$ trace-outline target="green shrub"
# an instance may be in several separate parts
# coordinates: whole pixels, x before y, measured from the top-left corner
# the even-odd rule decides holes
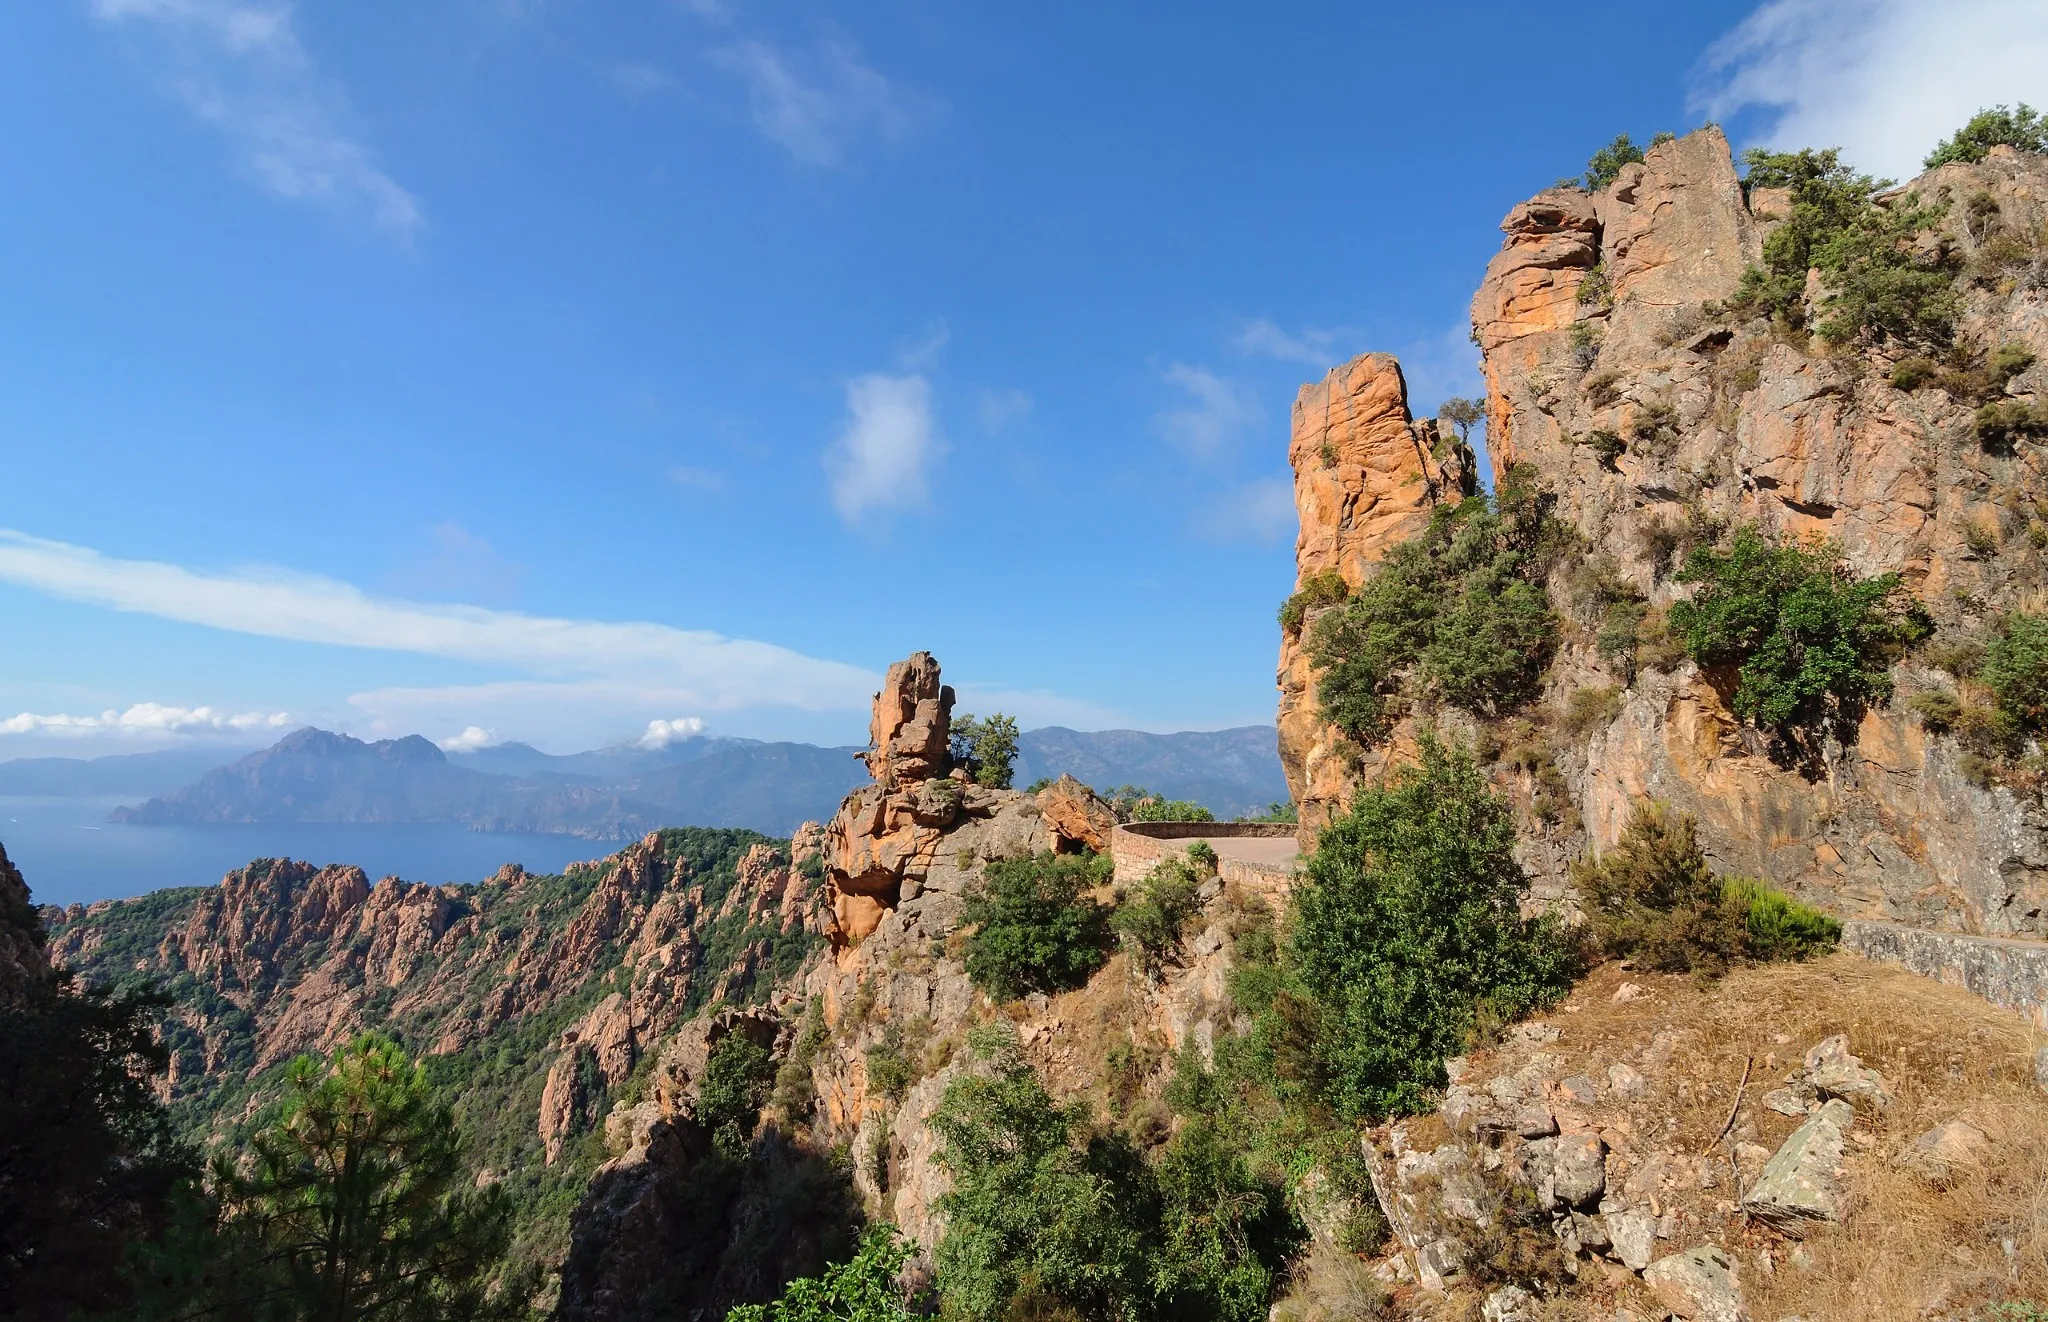
[[[1633,958],[1649,970],[1719,972],[1739,956],[1742,948],[1740,917],[1722,903],[1722,886],[1709,867],[1697,841],[1695,821],[1688,815],[1669,812],[1658,805],[1640,805],[1633,811],[1617,844],[1603,855],[1575,863],[1570,872],[1596,939],[1608,955]]]
[[[1529,883],[1513,854],[1516,836],[1511,808],[1490,789],[1469,752],[1449,749],[1431,732],[1422,738],[1419,765],[1396,771],[1388,783],[1361,788],[1349,812],[1323,829],[1297,892],[1287,955],[1288,988],[1276,1001],[1277,1035],[1297,1039],[1305,1081],[1341,1116],[1358,1119],[1423,1109],[1431,1090],[1443,1086],[1443,1060],[1463,1050],[1480,1021],[1508,1021],[1555,1001],[1570,986],[1575,954],[1551,917],[1524,920],[1518,909]]]
[[[799,1278],[790,1282],[779,1299],[767,1304],[739,1305],[728,1311],[725,1322],[911,1322],[916,1315],[908,1307],[896,1279],[915,1246],[900,1237],[893,1225],[881,1223],[869,1227],[855,1256],[847,1262],[828,1266],[820,1276]]]
[[[1185,852],[1190,863],[1207,874],[1214,876],[1219,862],[1219,856],[1213,846],[1206,840],[1197,839],[1190,844]]]
[[[1940,370],[1932,360],[1924,356],[1914,355],[1902,359],[1894,366],[1889,379],[1893,388],[1906,392],[1916,391],[1928,385],[1934,384],[1940,376]]]
[[[1577,437],[1577,442],[1588,447],[1605,466],[1613,468],[1626,449],[1623,439],[1611,429],[1594,429]]]
[[[1800,960],[1831,948],[1839,941],[1840,924],[1820,911],[1794,901],[1759,880],[1715,877],[1698,843],[1695,819],[1650,803],[1633,810],[1620,839],[1606,854],[1573,863],[1570,873],[1597,941],[1609,956],[1632,958],[1649,970],[1716,975],[1736,961]]]
[[[1155,1195],[1142,1178],[1143,1162],[1125,1143],[1089,1134],[1085,1106],[1057,1104],[1020,1057],[1006,1053],[987,1070],[956,1078],[929,1123],[940,1143],[937,1159],[953,1181],[936,1206],[947,1228],[935,1251],[939,1287],[949,1315],[978,1322],[996,1322],[1021,1298],[1032,1296],[1095,1317],[1141,1317],[1147,1296],[1148,1248],[1144,1225],[1156,1217]]]
[[[1290,634],[1298,633],[1309,609],[1339,604],[1346,600],[1350,592],[1349,586],[1340,572],[1333,568],[1314,572],[1302,579],[1300,588],[1287,598],[1278,611],[1278,621],[1283,630]]]
[[[1944,689],[1928,689],[1914,694],[1909,704],[1925,729],[1935,733],[1944,733],[1954,728],[1963,710],[1957,695]]]
[[[697,1115],[720,1152],[734,1160],[744,1156],[761,1110],[773,1089],[774,1071],[768,1052],[742,1032],[733,1031],[722,1037],[709,1053],[699,1091]]]
[[[1276,801],[1269,804],[1264,812],[1242,816],[1235,820],[1242,822],[1256,822],[1290,824],[1299,822],[1298,807],[1291,802],[1280,802]]]
[[[1999,716],[2021,734],[2035,734],[2048,727],[2048,617],[2017,611],[2006,618],[1998,634],[1986,648],[1978,676],[1993,692]]]
[[[2030,440],[2048,436],[2048,406],[2027,403],[2017,399],[2002,399],[1980,405],[1974,417],[1973,428],[1976,439],[1985,451],[1996,454],[2010,454],[2021,439]]]
[[[1617,684],[1576,689],[1571,692],[1561,720],[1562,733],[1575,740],[1610,724],[1621,711],[1624,698],[1623,689]]]
[[[1853,721],[1868,703],[1888,700],[1892,686],[1887,667],[1909,646],[1926,637],[1933,629],[1922,606],[1904,590],[1897,573],[1860,580],[1845,567],[1832,545],[1793,546],[1773,542],[1751,526],[1738,531],[1727,549],[1699,548],[1690,554],[1677,580],[1698,586],[1693,599],[1673,604],[1668,618],[1693,660],[1703,666],[1737,666],[1739,678],[1732,705],[1737,715],[1786,737],[1797,738]]]
[[[1482,497],[1439,508],[1423,531],[1390,551],[1379,569],[1345,605],[1321,618],[1308,636],[1323,717],[1362,744],[1382,738],[1392,716],[1389,704],[1409,677],[1422,695],[1488,714],[1514,707],[1534,696],[1553,643],[1556,624],[1542,586],[1531,579],[1539,564],[1532,552],[1542,533],[1524,525],[1541,517],[1497,514]]]
[[[903,1021],[893,1019],[885,1026],[882,1041],[865,1051],[866,1076],[872,1092],[892,1102],[899,1102],[921,1076],[918,1059],[929,1029],[928,1021],[915,1021],[908,1025]]]
[[[1157,865],[1119,904],[1110,919],[1111,927],[1134,958],[1145,968],[1156,968],[1177,949],[1185,923],[1200,911],[1198,893],[1203,877],[1191,860],[1168,858]]]
[[[1583,179],[1583,187],[1590,192],[1599,192],[1615,181],[1624,165],[1644,161],[1644,153],[1626,132],[1618,135],[1608,144],[1597,151],[1589,160]]]
[[[1733,310],[1774,317],[1794,327],[1806,327],[1805,293],[1808,269],[1820,271],[1825,289],[1817,333],[1834,344],[1861,339],[1940,343],[1949,339],[1958,304],[1946,253],[1923,254],[1914,248],[1913,237],[1939,220],[1941,208],[1920,205],[1912,196],[1882,207],[1871,199],[1885,185],[1841,163],[1838,150],[1774,153],[1754,148],[1745,154],[1749,186],[1787,189],[1791,196],[1790,213],[1765,240],[1762,266],[1749,267],[1729,305]]]
[[[1093,1132],[1084,1106],[1057,1104],[1014,1049],[997,1049],[985,1068],[955,1080],[930,1123],[941,1142],[938,1159],[954,1183],[937,1205],[947,1227],[935,1254],[945,1316],[974,1320],[1065,1317],[1254,1322],[1264,1318],[1280,1265],[1301,1239],[1278,1186],[1252,1173],[1238,1148],[1213,1126],[1191,1122],[1149,1164],[1120,1134]]]
[[[1929,154],[1924,163],[1927,168],[1958,162],[1968,163],[1982,160],[1992,146],[2003,145],[2035,153],[2048,151],[2048,120],[2023,102],[2014,110],[2002,105],[1980,111],[1952,136],[1944,140]]]
[[[974,926],[966,942],[964,966],[973,983],[1000,1002],[1032,992],[1054,992],[1078,986],[1104,961],[1108,941],[1107,912],[1083,893],[1107,882],[1112,865],[1107,855],[1055,855],[1048,851],[1033,858],[991,862],[964,896],[963,921]]]
[[[1742,915],[1744,955],[1756,961],[1801,961],[1829,951],[1840,943],[1841,923],[1821,911],[1791,899],[1764,882],[1750,878],[1730,877],[1723,882],[1723,902]]]
[[[1215,820],[1213,813],[1203,805],[1190,800],[1175,800],[1146,796],[1131,804],[1126,820],[1137,822],[1206,822]]]
[[[952,717],[950,753],[955,764],[964,768],[975,783],[987,788],[1011,788],[1020,732],[1016,720],[1002,713],[995,713],[984,719],[963,713]]]

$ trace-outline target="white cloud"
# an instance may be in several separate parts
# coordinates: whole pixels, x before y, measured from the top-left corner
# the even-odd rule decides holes
[[[739,75],[748,83],[754,126],[767,138],[783,147],[800,163],[817,166],[837,166],[854,139],[871,132],[889,140],[902,136],[914,118],[914,100],[866,63],[855,44],[834,34],[807,53],[785,51],[755,39],[745,39],[713,53],[715,62]]]
[[[1203,539],[1223,543],[1246,542],[1269,544],[1293,537],[1299,527],[1292,480],[1284,476],[1261,477],[1220,495],[1196,511],[1191,520],[1191,530]]]
[[[1770,0],[1709,49],[1702,63],[1692,104],[1707,115],[1721,117],[1758,107],[1774,116],[1760,142],[1775,149],[1841,146],[1846,160],[1868,172],[1904,180],[1920,172],[1922,158],[1980,108],[1999,103],[2048,103],[2048,14],[2037,0]]]
[[[876,372],[853,379],[845,387],[849,421],[824,458],[834,504],[847,523],[855,523],[871,513],[922,506],[927,497],[927,470],[942,452],[944,444],[933,417],[930,385],[923,375],[895,376]]]
[[[703,732],[705,724],[702,719],[694,717],[683,717],[671,720],[657,719],[649,721],[645,732],[636,742],[638,747],[652,751],[657,751],[698,736]]]
[[[96,716],[23,713],[0,721],[0,734],[17,735],[93,736],[110,734],[139,737],[229,733],[278,730],[292,723],[288,713],[232,713],[209,706],[190,708],[142,702],[123,710],[109,709]]]
[[[1162,438],[1192,459],[1213,461],[1230,451],[1259,418],[1257,408],[1234,384],[1205,369],[1174,362],[1163,375],[1167,382],[1184,390],[1192,399],[1187,407],[1159,413],[1154,423]]]
[[[345,582],[272,570],[207,573],[159,562],[116,559],[85,549],[0,528],[0,579],[57,597],[270,638],[440,656],[564,677],[607,676],[687,690],[699,708],[763,706],[829,710],[864,704],[877,679],[871,672],[760,642],[642,622],[601,622],[542,617],[465,605],[428,604],[374,597]]]
[[[417,199],[382,170],[371,151],[340,128],[344,98],[320,77],[294,29],[292,6],[273,0],[92,0],[93,13],[101,23],[136,38],[142,57],[174,97],[233,141],[244,166],[264,190],[284,200],[329,206],[365,218],[376,227],[404,239],[425,223]]]
[[[1286,332],[1269,319],[1257,319],[1244,324],[1233,344],[1242,353],[1301,363],[1312,367],[1327,368],[1337,365],[1341,357],[1336,347],[1339,341],[1355,338],[1356,333],[1348,330],[1304,328],[1296,333]]]
[[[455,736],[439,741],[439,745],[444,751],[453,752],[473,751],[494,745],[497,741],[493,731],[471,724]]]
[[[983,390],[979,396],[978,413],[983,430],[991,435],[998,435],[1028,416],[1033,406],[1032,397],[1026,392],[1014,389]]]

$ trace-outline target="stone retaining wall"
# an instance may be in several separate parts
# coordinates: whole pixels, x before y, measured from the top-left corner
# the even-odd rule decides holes
[[[1930,930],[1871,920],[1844,920],[1842,945],[1871,959],[1969,990],[1994,1005],[2020,1011],[2041,1028],[2048,1029],[2048,943]]]
[[[1189,840],[1238,838],[1291,839],[1296,829],[1289,823],[1142,822],[1119,825],[1112,834],[1111,849],[1117,883],[1127,885],[1141,879],[1165,858],[1183,853]],[[1276,902],[1284,902],[1293,877],[1293,869],[1220,854],[1217,875],[1226,883],[1237,881]]]

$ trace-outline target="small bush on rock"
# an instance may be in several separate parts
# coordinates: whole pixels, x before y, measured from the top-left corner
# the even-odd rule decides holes
[[[1312,573],[1302,580],[1300,588],[1286,599],[1278,612],[1278,620],[1283,630],[1290,634],[1298,633],[1310,609],[1339,604],[1348,598],[1351,589],[1339,571],[1327,569]]]
[[[1019,731],[1015,718],[999,712],[983,719],[965,713],[954,716],[951,723],[951,757],[976,783],[984,787],[1006,789],[1012,786],[1014,763],[1018,751]]]
[[[1999,633],[1986,648],[1978,677],[1992,690],[2000,719],[2019,735],[2030,736],[2048,728],[2048,617],[2017,611],[2006,619]]]
[[[1198,891],[1209,869],[1189,859],[1170,858],[1162,861],[1124,898],[1110,918],[1111,927],[1134,958],[1144,967],[1155,968],[1169,958],[1178,946],[1185,923],[1199,912]],[[1208,853],[1213,868],[1214,853],[1212,848]]]
[[[1624,166],[1644,161],[1644,151],[1634,143],[1630,135],[1624,132],[1618,135],[1608,144],[1597,151],[1590,159],[1582,179],[1584,188],[1590,192],[1599,192],[1615,181]]]
[[[1057,855],[1047,852],[1033,858],[990,862],[964,897],[963,920],[974,928],[966,940],[964,966],[973,984],[1001,1002],[1035,991],[1050,993],[1078,986],[1104,961],[1108,942],[1107,911],[1084,893],[1107,882],[1112,865],[1107,855]]]
[[[1717,975],[1735,962],[1802,959],[1831,948],[1840,939],[1839,923],[1817,910],[1796,902],[1762,882],[1745,878],[1720,879],[1712,871],[1697,840],[1696,821],[1690,816],[1651,803],[1634,809],[1619,840],[1606,854],[1574,863],[1570,873],[1600,947],[1610,956],[1631,958],[1649,970]]]
[[[1700,548],[1690,554],[1677,580],[1698,586],[1692,600],[1674,603],[1668,618],[1692,659],[1704,667],[1737,666],[1738,683],[1731,703],[1736,714],[1791,741],[1852,724],[1866,705],[1888,700],[1892,688],[1888,667],[1907,647],[1926,638],[1933,628],[1923,607],[1905,591],[1897,573],[1862,580],[1849,571],[1831,544],[1777,544],[1752,527],[1744,527],[1726,549]]]
[[[728,1032],[711,1050],[706,1063],[697,1106],[698,1117],[722,1154],[736,1161],[744,1156],[761,1110],[771,1095],[775,1072],[768,1052],[741,1032]]]

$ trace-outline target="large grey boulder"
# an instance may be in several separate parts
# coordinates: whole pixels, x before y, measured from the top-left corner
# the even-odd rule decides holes
[[[1846,1207],[1838,1185],[1845,1139],[1855,1120],[1850,1104],[1837,1098],[1829,1101],[1797,1128],[1765,1164],[1755,1184],[1743,1198],[1742,1206],[1749,1214],[1788,1235],[1800,1237],[1812,1221],[1839,1221]]]
[[[1645,1270],[1642,1277],[1660,1304],[1687,1322],[1749,1322],[1737,1268],[1725,1252],[1716,1246],[1704,1245],[1653,1261]]]
[[[1657,1234],[1657,1219],[1645,1211],[1627,1210],[1607,1212],[1604,1217],[1613,1255],[1632,1271],[1643,1271],[1654,1260]]]
[[[1912,1171],[1936,1186],[1947,1187],[1967,1171],[1981,1165],[1990,1145],[1989,1136],[1975,1125],[1959,1118],[1950,1120],[1920,1135],[1895,1161],[1895,1165]]]

